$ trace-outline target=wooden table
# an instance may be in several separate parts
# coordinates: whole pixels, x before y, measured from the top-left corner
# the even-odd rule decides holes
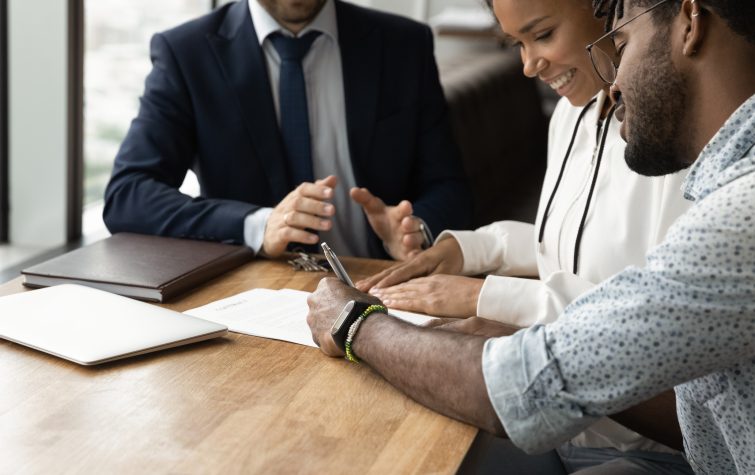
[[[325,357],[317,350],[309,347],[232,333],[228,337],[94,367],[83,367],[0,339],[0,473],[378,473],[454,473],[477,433],[474,428],[432,412],[398,392],[368,368]],[[164,306],[182,311],[253,288],[289,288],[313,290],[323,273],[293,272],[286,263],[260,260],[249,263]],[[361,278],[384,268],[387,262],[345,258],[343,263],[353,278]],[[0,286],[0,295],[24,291],[20,278]]]

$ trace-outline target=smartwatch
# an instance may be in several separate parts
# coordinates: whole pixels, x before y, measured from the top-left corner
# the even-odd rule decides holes
[[[347,303],[341,312],[331,328],[331,334],[336,345],[343,351],[345,351],[345,342],[349,329],[354,322],[371,304],[354,300]]]

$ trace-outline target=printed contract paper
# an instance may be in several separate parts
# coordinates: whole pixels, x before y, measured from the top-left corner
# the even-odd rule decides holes
[[[308,311],[307,298],[311,293],[292,289],[273,290],[269,289],[255,289],[184,312],[186,314],[201,318],[227,326],[230,331],[261,337],[286,341],[308,346],[315,347],[306,318]],[[407,322],[418,325],[428,322],[434,317],[408,312],[391,310],[390,314]]]

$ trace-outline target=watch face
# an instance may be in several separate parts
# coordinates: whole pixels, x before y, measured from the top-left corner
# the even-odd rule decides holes
[[[335,335],[341,327],[353,308],[356,302],[353,300],[348,302],[334,323],[331,329],[331,334]]]

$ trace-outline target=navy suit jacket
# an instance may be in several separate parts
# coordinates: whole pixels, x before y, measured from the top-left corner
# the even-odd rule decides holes
[[[275,207],[294,187],[289,183],[265,61],[246,0],[224,6],[205,16],[153,37],[151,44],[152,71],[148,75],[139,111],[119,150],[105,195],[104,220],[111,233],[126,231],[198,239],[243,243],[243,219],[261,206]],[[434,61],[432,33],[426,26],[400,17],[362,8],[336,0],[336,11],[343,70],[348,139],[355,180],[391,206],[406,198],[413,203],[415,215],[424,219],[434,233],[450,228],[465,229],[471,216],[471,201],[450,130],[446,106]],[[189,168],[196,172],[202,192],[194,199],[177,191]],[[370,256],[386,257],[380,242],[370,229]]]

